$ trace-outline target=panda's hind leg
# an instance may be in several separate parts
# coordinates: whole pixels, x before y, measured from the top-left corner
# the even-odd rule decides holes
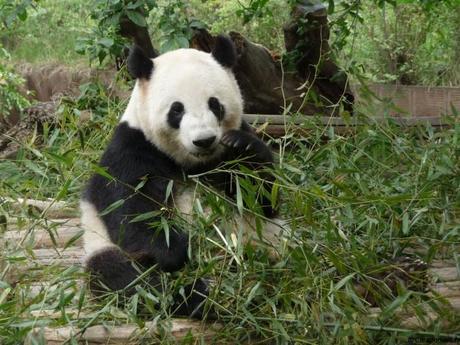
[[[140,282],[132,283],[141,277],[142,272],[135,267],[131,258],[127,257],[118,247],[112,246],[101,250],[91,255],[86,262],[86,268],[90,275],[90,289],[96,295],[101,295],[109,291],[123,291],[126,297],[132,296],[136,292],[135,285]],[[200,319],[204,318],[204,312],[205,302],[209,294],[207,285],[201,278],[184,287],[183,294],[176,294],[173,298],[174,302],[170,309],[171,314],[178,316],[185,316]],[[161,294],[162,288],[161,280],[157,272],[153,272],[146,277],[142,277],[142,281],[146,282],[150,288],[154,288]],[[143,264],[147,264],[150,260],[146,258],[139,257],[139,263]]]

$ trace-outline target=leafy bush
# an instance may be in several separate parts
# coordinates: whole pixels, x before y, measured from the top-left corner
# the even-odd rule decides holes
[[[23,85],[24,81],[21,77],[14,73],[6,64],[2,62],[0,65],[0,120],[9,115],[12,110],[20,110],[27,106],[30,103],[20,91],[20,87]],[[0,61],[10,61],[10,55],[0,44]]]

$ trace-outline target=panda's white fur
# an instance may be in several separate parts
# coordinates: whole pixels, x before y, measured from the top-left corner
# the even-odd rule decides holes
[[[224,132],[230,129],[236,129],[241,126],[243,107],[243,102],[241,94],[233,73],[228,69],[224,69],[210,54],[192,49],[180,49],[163,54],[154,59],[154,71],[149,81],[141,79],[137,81],[126,110],[120,121],[127,121],[130,126],[141,130],[150,141],[181,165],[191,165],[212,159],[220,154],[222,147],[217,146],[213,155],[202,156],[191,141],[216,135],[216,142],[219,142]],[[178,131],[171,130],[167,123],[166,118],[171,104],[175,101],[179,101],[185,105],[185,113]],[[218,98],[225,108],[226,114],[225,118],[221,124],[203,101],[212,97]]]
[[[203,171],[215,168],[221,160],[238,158],[246,150],[256,161],[248,164],[255,167],[273,163],[270,151],[262,141],[252,134],[242,121],[243,101],[238,85],[230,68],[232,57],[232,44],[228,39],[219,38],[217,44],[223,46],[223,51],[210,54],[191,49],[181,49],[161,55],[151,60],[140,56],[134,57],[134,74],[137,80],[129,102],[112,140],[100,161],[116,179],[111,181],[100,175],[94,175],[90,181],[81,202],[81,220],[84,230],[84,246],[87,256],[86,264],[90,273],[98,276],[105,286],[113,290],[125,289],[138,274],[127,261],[131,259],[141,260],[143,266],[157,264],[162,271],[177,271],[186,263],[188,240],[181,230],[170,229],[168,240],[163,239],[164,235],[148,229],[148,222],[130,222],[136,214],[173,207],[193,222],[193,206],[196,196],[192,181],[184,178],[197,167]],[[207,294],[206,284],[198,280],[186,288],[190,295],[185,306],[179,306],[177,314],[201,317],[203,299]],[[245,229],[244,240],[256,240],[254,218],[250,215],[236,215],[230,232],[241,235],[241,227]],[[285,226],[283,221],[274,218],[266,222],[263,238],[277,247]],[[178,128],[172,128],[168,121],[168,114],[174,101],[183,104],[184,109]],[[210,98],[217,98],[225,111],[225,116],[218,118],[209,105]],[[100,215],[107,207],[121,199],[126,201],[121,207],[108,214]],[[193,142],[211,137],[215,139],[211,146],[203,150]],[[167,201],[167,179],[175,181],[170,199],[172,203]],[[158,276],[149,276],[149,283],[159,289],[160,284]],[[134,189],[146,176],[150,176],[144,186],[133,194]],[[224,173],[218,185],[233,183]]]
[[[81,220],[81,225],[84,230],[83,239],[84,249],[87,257],[105,249],[115,246],[115,245],[111,240],[105,225],[98,215],[98,212],[93,204],[84,200],[80,200]]]

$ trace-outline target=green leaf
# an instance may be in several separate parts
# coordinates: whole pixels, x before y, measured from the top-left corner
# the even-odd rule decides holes
[[[117,209],[123,205],[125,201],[124,199],[121,199],[116,201],[110,205],[99,214],[101,216],[107,215],[108,214]]]
[[[403,234],[407,235],[409,232],[409,216],[408,212],[406,212],[403,214],[402,221],[402,230]]]
[[[180,48],[189,48],[189,43],[188,39],[184,36],[180,36],[176,38],[177,44]]]
[[[352,273],[343,278],[334,286],[334,290],[337,291],[339,290],[353,278],[356,274],[355,272],[353,273]]]
[[[113,176],[108,173],[106,168],[102,167],[98,165],[94,164],[92,167],[92,168],[94,171],[96,173],[110,180],[112,180],[114,179]]]
[[[114,44],[114,40],[111,38],[105,37],[100,39],[99,38],[98,43],[101,45],[108,48],[112,47]]]
[[[245,302],[245,305],[248,306],[249,304],[255,296],[257,291],[259,288],[261,284],[261,283],[259,280],[253,287],[249,293],[247,298]]]
[[[164,232],[165,232],[165,237],[167,245],[168,249],[170,245],[170,238],[169,234],[170,230],[168,222],[166,218],[162,217],[161,220],[162,227]]]
[[[165,201],[166,203],[171,195],[174,182],[173,180],[170,180],[168,183],[166,190],[165,199]]]
[[[407,291],[406,293],[400,296],[399,296],[389,305],[382,311],[382,315],[389,316],[399,307],[403,305],[408,299],[412,294],[412,292],[411,291]]]
[[[139,12],[135,11],[127,11],[126,13],[129,19],[135,24],[139,26],[144,27],[146,26],[146,22],[144,16],[142,16]]]
[[[145,176],[141,178],[141,180],[135,188],[134,191],[137,192],[143,187],[148,180],[148,178],[149,177]]]
[[[244,213],[243,212],[243,200],[240,186],[238,177],[235,177],[236,193],[237,208],[240,214]]]
[[[333,14],[335,9],[335,0],[329,0],[328,3],[328,14]]]
[[[152,211],[140,214],[132,219],[130,222],[130,223],[141,222],[150,219],[158,217],[161,213],[161,211],[157,211]]]

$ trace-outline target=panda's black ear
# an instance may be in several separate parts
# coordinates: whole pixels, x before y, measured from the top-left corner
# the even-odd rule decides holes
[[[236,50],[235,46],[233,42],[228,36],[222,35],[218,35],[215,40],[214,47],[212,51],[212,56],[223,66],[228,68],[232,68],[236,63],[237,57]]]
[[[130,49],[127,64],[128,70],[132,77],[138,79],[144,79],[148,80],[152,74],[153,68],[153,61],[147,57],[143,50],[139,46],[135,45]]]

